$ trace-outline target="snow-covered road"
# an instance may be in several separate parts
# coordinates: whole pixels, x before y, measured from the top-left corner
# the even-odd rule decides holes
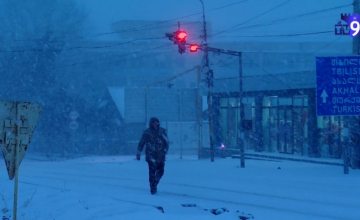
[[[239,160],[229,158],[225,159],[216,158],[212,164],[209,160],[197,160],[192,156],[184,156],[182,160],[174,156],[169,156],[165,168],[165,174],[158,187],[158,195],[151,195],[149,191],[147,164],[143,161],[135,161],[133,156],[110,156],[106,157],[88,157],[62,161],[41,161],[25,159],[20,166],[18,213],[18,219],[58,220],[77,219],[101,220],[108,219],[238,219],[242,212],[253,215],[255,219],[360,219],[360,170],[350,170],[350,174],[346,175],[342,173],[342,167],[335,166],[285,161],[281,162],[273,161],[246,160],[246,168],[239,168]],[[1,199],[0,206],[6,216],[12,215],[13,195],[14,188],[13,181],[9,181],[4,164],[0,166]],[[209,209],[225,208],[229,211],[219,215],[212,215]],[[182,204],[196,204],[196,207],[183,207]]]

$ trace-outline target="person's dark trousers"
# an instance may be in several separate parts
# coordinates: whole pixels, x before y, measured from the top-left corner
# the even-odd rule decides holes
[[[149,170],[149,180],[151,192],[153,194],[155,194],[157,190],[157,186],[164,173],[164,170],[165,162],[158,162],[150,160],[146,162],[148,162]]]

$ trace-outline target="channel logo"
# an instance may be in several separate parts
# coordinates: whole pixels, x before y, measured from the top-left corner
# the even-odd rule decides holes
[[[341,20],[343,21],[339,21],[336,25],[335,23],[335,35],[348,35],[351,37],[358,37],[360,34],[360,15],[358,14],[341,14]],[[346,22],[346,24],[343,23]]]

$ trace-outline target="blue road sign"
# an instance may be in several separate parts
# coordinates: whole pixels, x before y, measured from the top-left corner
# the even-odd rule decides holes
[[[341,57],[316,57],[316,80],[317,86],[316,90],[317,100],[317,116],[329,116],[352,115],[360,115],[360,56],[343,56]]]

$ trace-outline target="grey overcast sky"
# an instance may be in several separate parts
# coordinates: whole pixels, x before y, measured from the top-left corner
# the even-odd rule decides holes
[[[340,22],[340,13],[351,13],[353,10],[351,4],[353,0],[246,0],[204,0],[206,20],[211,23],[213,34],[218,33],[216,39],[221,40],[230,40],[236,36],[261,35],[281,35],[309,33],[328,31],[333,31],[335,23]],[[77,0],[84,5],[90,16],[90,20],[93,24],[95,33],[102,33],[111,31],[111,21],[115,22],[121,20],[150,20],[157,21],[170,20],[174,19],[180,21],[202,21],[202,6],[200,0],[155,0],[151,1],[147,0]],[[311,40],[325,40],[332,41],[336,36],[332,33],[327,34],[321,34],[311,35]],[[243,28],[249,26],[262,24],[272,22],[272,24],[263,26],[258,26],[250,28]],[[306,39],[306,36],[300,36],[295,39]],[[276,21],[280,19],[286,19],[281,21]],[[197,13],[201,14],[193,15]]]

